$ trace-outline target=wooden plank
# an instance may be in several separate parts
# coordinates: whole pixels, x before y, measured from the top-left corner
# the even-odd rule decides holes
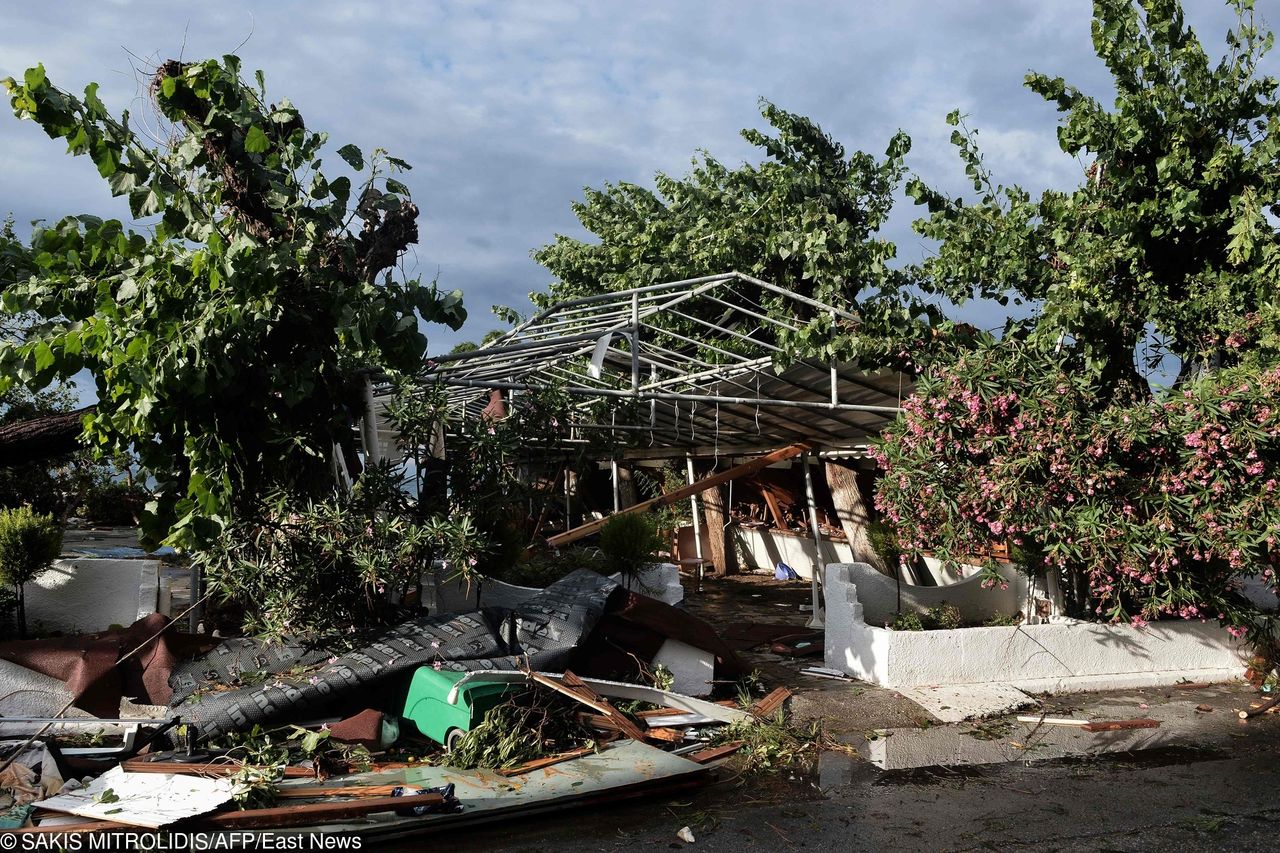
[[[748,708],[748,712],[758,719],[763,720],[771,719],[793,694],[787,687],[779,687]]]
[[[618,732],[617,724],[612,717],[601,714],[580,713],[578,716],[579,721],[584,725],[601,731],[610,732]]]
[[[762,482],[760,485],[760,490],[770,513],[773,519],[775,529],[781,530],[786,529],[786,526],[781,508],[772,486]]]
[[[1067,718],[1045,717],[1027,715],[1017,717],[1018,722],[1040,725],[1046,725],[1076,727],[1083,727],[1089,724],[1089,720],[1085,719]]]
[[[345,797],[390,797],[394,789],[399,785],[353,786],[328,786],[282,787],[277,789],[277,797],[288,799],[315,799],[338,796]]]
[[[691,760],[699,764],[704,764],[714,761],[732,754],[738,751],[744,744],[740,741],[735,741],[730,743],[696,752],[686,756]]]
[[[595,747],[584,747],[556,755],[533,760],[524,764],[515,767],[498,770],[498,774],[507,777],[520,775],[596,752]]]
[[[129,772],[162,773],[181,775],[194,775],[210,777],[222,777],[232,775],[247,766],[240,763],[220,761],[204,763],[166,762],[150,762],[142,758],[133,758],[122,762],[123,769]],[[288,766],[284,768],[284,778],[317,778],[317,771],[311,768]],[[270,770],[275,768],[256,767],[260,770]]]
[[[530,672],[529,674],[532,680],[592,708],[601,714],[611,716],[617,710],[603,700],[597,700],[586,694],[581,693],[569,687],[557,680],[538,672]]]
[[[362,817],[369,814],[443,803],[444,799],[438,792],[396,797],[375,797],[349,802],[326,802],[274,807],[262,809],[217,813],[192,819],[186,826],[211,827],[227,829],[270,829],[314,824]]]
[[[678,743],[684,741],[684,731],[679,729],[663,727],[648,729],[644,736],[648,739],[669,743]]]
[[[1127,720],[1105,721],[1090,722],[1081,727],[1084,731],[1092,732],[1155,728],[1160,726],[1160,721],[1144,718],[1136,718]]]
[[[622,510],[614,515],[647,511],[676,503],[734,479],[754,473],[775,463],[789,459],[809,451],[813,445],[804,442],[782,448],[691,484],[675,489],[659,497],[642,502]],[[598,532],[613,516],[606,516],[549,538],[547,542],[549,547],[558,548]]]
[[[604,698],[572,672],[566,671],[562,677],[562,683],[566,686],[600,704],[607,710],[603,712],[614,721],[620,733],[634,740],[643,741],[647,735],[630,718],[616,709]]]
[[[661,707],[657,708],[637,711],[633,716],[643,719],[648,717],[661,716],[665,716],[692,713],[684,710]]]

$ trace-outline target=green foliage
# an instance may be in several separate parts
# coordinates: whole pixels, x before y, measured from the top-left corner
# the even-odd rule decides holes
[[[1003,627],[1014,626],[1020,624],[1021,620],[1018,615],[995,614],[987,619],[983,624],[984,627]]]
[[[35,579],[46,570],[61,553],[62,541],[62,530],[51,516],[37,514],[29,506],[10,509],[0,509],[0,583],[19,587]]]
[[[386,412],[413,459],[418,478],[417,488],[423,513],[469,518],[485,543],[475,570],[483,575],[508,579],[520,573],[514,567],[534,538],[533,524],[548,510],[562,506],[564,471],[580,467],[591,446],[579,444],[577,453],[566,458],[562,449],[570,433],[569,396],[554,388],[502,401],[502,412],[490,412],[479,417],[449,409],[443,387],[422,388],[410,381],[401,385]],[[447,462],[443,466],[433,453],[446,430],[449,434]]]
[[[1280,366],[1255,351],[1235,366],[1211,372],[1154,401],[1111,402],[1087,374],[1061,355],[1053,372],[1043,368],[1047,355],[992,342],[991,346],[921,380],[902,420],[887,432],[876,454],[884,473],[876,498],[913,552],[927,547],[949,562],[984,548],[993,538],[1010,540],[1020,560],[1040,560],[1036,569],[1057,573],[1071,615],[1142,621],[1167,616],[1219,618],[1237,630],[1256,627],[1254,607],[1237,592],[1243,580],[1260,574],[1273,584],[1280,560],[1276,537],[1280,527]]]
[[[77,513],[96,525],[113,526],[131,526],[136,524],[151,496],[148,491],[136,483],[132,484],[107,477],[96,478],[80,497]]]
[[[23,342],[0,343],[0,392],[16,383],[35,390],[87,368],[97,384],[98,410],[86,420],[85,437],[94,451],[108,455],[133,450],[160,488],[142,520],[146,536],[189,548],[214,539],[222,525],[254,511],[264,496],[281,490],[307,500],[328,488],[332,447],[350,441],[350,420],[359,398],[352,378],[355,368],[370,366],[389,372],[415,370],[426,347],[418,319],[458,326],[464,318],[459,296],[392,275],[397,259],[417,238],[417,208],[391,174],[409,166],[377,149],[367,159],[350,145],[338,151],[360,180],[324,175],[321,157],[327,134],[311,132],[288,100],[268,103],[263,93],[240,80],[240,59],[228,55],[220,61],[164,62],[152,79],[151,96],[171,142],[159,150],[146,147],[124,116],[114,119],[91,83],[81,99],[51,85],[41,65],[28,70],[22,81],[4,80],[16,116],[35,121],[52,138],[65,140],[70,154],[90,156],[114,195],[127,197],[134,217],[150,220],[146,233],[129,232],[119,221],[73,216],[33,233],[31,275],[4,290],[4,313],[37,317]]]
[[[285,768],[302,761],[310,761],[318,768],[330,772],[347,772],[367,770],[369,765],[368,751],[364,747],[337,743],[331,740],[328,728],[308,729],[293,724],[267,730],[256,724],[248,731],[227,734],[210,745],[241,764],[238,770],[229,777],[236,785],[235,801],[241,809],[265,808],[274,804],[278,794],[278,783],[285,778]]]
[[[0,639],[7,639],[16,634],[19,597],[16,591],[8,587],[0,586]]]
[[[925,620],[930,630],[949,630],[964,627],[963,617],[957,607],[947,602],[942,602],[929,608],[925,616]]]
[[[1033,320],[1011,324],[1005,336],[1038,336],[1080,356],[1081,368],[1096,376],[1110,394],[1145,394],[1145,384],[1135,371],[1135,357],[1152,366],[1167,355],[1181,363],[1184,378],[1228,353],[1224,343],[1242,316],[1272,302],[1280,243],[1267,217],[1280,192],[1280,111],[1274,78],[1257,73],[1273,37],[1255,27],[1251,0],[1232,0],[1241,21],[1227,36],[1228,55],[1214,64],[1186,22],[1177,0],[1095,0],[1093,46],[1111,73],[1117,94],[1111,109],[1059,78],[1031,72],[1025,84],[1065,114],[1057,132],[1061,151],[1089,164],[1080,186],[1070,192],[1048,191],[1035,198],[1021,188],[998,185],[983,164],[976,137],[958,113],[951,113],[952,137],[978,198],[972,202],[949,198],[913,179],[907,191],[930,212],[915,228],[941,245],[920,271],[927,286],[957,302],[976,296],[1039,305]],[[1153,344],[1137,352],[1149,336]]]
[[[543,588],[580,569],[592,571],[603,574],[610,574],[609,564],[599,549],[587,547],[570,547],[557,551],[540,551],[525,559],[514,562],[504,567],[500,566],[486,576],[520,586]]]
[[[782,769],[798,765],[806,766],[814,762],[820,749],[841,748],[824,734],[818,720],[806,725],[797,725],[788,720],[785,711],[779,710],[774,717],[762,720],[752,719],[733,723],[719,730],[712,739],[713,746],[741,741],[742,745],[734,760],[745,773]]]
[[[385,471],[373,468],[364,474],[351,494],[300,505],[282,492],[267,497],[258,511],[227,526],[213,545],[193,557],[209,582],[210,589],[224,601],[238,602],[245,610],[245,631],[270,637],[307,637],[345,629],[352,633],[395,617],[389,604],[417,585],[434,560],[442,560],[463,573],[475,564],[481,543],[469,519],[453,520],[437,516],[418,521],[392,498],[398,494]]]
[[[693,164],[692,172],[681,178],[658,173],[655,191],[625,181],[586,191],[586,199],[573,205],[574,214],[596,240],[585,241],[561,235],[533,255],[557,277],[547,293],[529,294],[540,308],[552,301],[736,270],[834,305],[858,302],[862,320],[858,329],[833,329],[828,315],[796,317],[794,303],[782,303],[765,290],[752,294],[766,310],[789,322],[802,321],[800,332],[782,334],[777,339],[790,356],[850,356],[874,351],[874,336],[891,331],[896,338],[919,326],[928,309],[899,290],[904,279],[889,267],[896,247],[877,235],[892,205],[911,140],[900,131],[890,140],[883,161],[861,151],[850,154],[809,119],[762,101],[761,112],[775,134],[745,129],[742,136],[764,154],[764,162],[731,169],[704,152]]]
[[[920,614],[913,612],[901,612],[896,614],[889,626],[892,630],[907,631],[921,631],[925,630],[925,625]]]
[[[898,568],[902,555],[902,551],[897,532],[892,525],[883,519],[879,519],[868,523],[866,527],[868,540],[874,552],[881,557],[886,566]]]
[[[655,553],[662,547],[663,542],[657,531],[657,519],[646,513],[635,512],[615,515],[607,520],[600,531],[598,544],[605,557],[610,573],[619,572],[632,577],[647,565],[653,562]]]
[[[62,551],[62,529],[51,516],[38,514],[28,506],[0,510],[0,584],[14,588],[17,594],[17,618],[20,637],[26,636],[24,596],[24,586],[44,573]],[[0,602],[0,611],[4,610],[4,604]]]
[[[1256,27],[1250,0],[1230,2],[1239,15],[1222,60],[1211,61],[1174,0],[1095,0],[1093,45],[1112,76],[1117,96],[1109,107],[1058,78],[1030,73],[1026,85],[1064,113],[1057,133],[1061,150],[1089,165],[1077,189],[1040,194],[998,185],[984,167],[973,131],[953,112],[954,141],[978,199],[950,199],[914,180],[907,191],[930,211],[916,229],[941,245],[919,273],[929,288],[958,302],[973,295],[1029,303],[1039,309],[1028,319],[1009,323],[999,339],[977,334],[925,378],[876,453],[883,470],[876,502],[898,528],[905,551],[932,550],[946,561],[983,550],[993,540],[1008,540],[1024,567],[1056,574],[1070,614],[1142,622],[1159,617],[1215,618],[1260,640],[1273,630],[1237,591],[1244,578],[1261,575],[1273,584],[1280,561],[1275,494],[1280,453],[1280,356],[1275,288],[1280,246],[1274,219],[1280,205],[1280,108],[1276,80],[1258,72],[1274,38]],[[1142,375],[1167,359],[1178,371],[1173,389],[1161,393]]]
[[[911,611],[897,613],[887,627],[893,630],[912,631],[948,630],[966,627],[962,615],[957,607],[947,602],[942,602],[929,608],[923,614]]]
[[[489,710],[481,723],[467,732],[453,751],[438,758],[442,763],[462,769],[483,768],[499,769],[517,766],[528,761],[593,744],[595,735],[577,722],[576,714],[583,709],[571,700],[536,686]]]

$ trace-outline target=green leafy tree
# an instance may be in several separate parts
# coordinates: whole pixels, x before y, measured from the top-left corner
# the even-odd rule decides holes
[[[1214,63],[1185,21],[1179,0],[1095,0],[1092,32],[1095,51],[1111,73],[1117,96],[1110,107],[1057,77],[1031,72],[1025,84],[1065,114],[1057,132],[1061,151],[1090,164],[1079,186],[1070,191],[1047,191],[1036,197],[1019,187],[998,185],[983,163],[976,136],[955,111],[947,119],[956,129],[951,136],[979,198],[969,202],[948,197],[914,179],[907,192],[930,210],[916,230],[940,243],[937,254],[922,266],[928,285],[959,303],[972,296],[1032,303],[1038,309],[1029,321],[1011,324],[1008,335],[1045,338],[1079,354],[1114,394],[1147,396],[1148,388],[1137,367],[1151,369],[1169,355],[1182,378],[1232,355],[1225,342],[1244,316],[1273,300],[1278,236],[1268,219],[1280,198],[1280,110],[1274,78],[1259,74],[1260,61],[1274,40],[1254,24],[1251,0],[1231,0],[1240,24],[1227,34],[1228,55]]]
[[[809,317],[809,326],[783,343],[798,355],[822,346],[840,350],[823,354],[854,355],[876,332],[916,327],[928,309],[902,294],[903,277],[889,266],[896,253],[895,244],[878,236],[904,171],[903,161],[911,140],[899,131],[890,141],[883,161],[861,151],[850,154],[811,120],[762,101],[761,112],[776,135],[748,128],[741,135],[763,152],[764,162],[731,168],[705,153],[693,161],[693,170],[683,178],[658,173],[655,191],[626,181],[585,190],[585,199],[572,205],[578,219],[597,239],[587,242],[561,235],[532,255],[556,276],[548,292],[529,295],[539,307],[557,300],[736,270],[836,305],[858,304],[862,318],[861,339],[851,334],[833,335],[826,316]],[[795,311],[793,302],[784,308],[765,292],[758,297],[766,310]]]
[[[35,580],[48,569],[61,552],[62,532],[51,516],[37,514],[28,506],[12,509],[0,509],[0,584],[12,587],[17,595],[16,601],[19,636],[26,638],[25,602],[24,588],[26,584]]]
[[[337,150],[359,181],[322,172],[321,154],[328,135],[307,130],[300,112],[286,100],[269,103],[260,72],[253,87],[241,79],[239,58],[159,65],[149,90],[170,142],[159,150],[143,143],[125,115],[113,117],[91,83],[79,98],[53,86],[39,66],[5,83],[16,116],[36,122],[51,138],[65,140],[70,154],[90,156],[113,195],[127,197],[133,216],[149,224],[137,232],[116,221],[78,215],[34,231],[31,276],[4,291],[4,312],[37,316],[24,342],[0,344],[0,391],[18,383],[35,390],[86,368],[96,381],[99,403],[84,427],[87,444],[104,455],[135,451],[142,469],[157,480],[158,497],[143,517],[144,533],[186,548],[210,540],[231,517],[252,513],[268,492],[313,496],[330,488],[332,447],[350,440],[355,369],[370,366],[393,373],[418,368],[427,342],[418,319],[458,327],[464,318],[459,295],[395,275],[397,260],[417,239],[417,207],[395,174],[410,166],[378,149],[368,158],[352,144]]]
[[[1240,22],[1227,36],[1227,56],[1211,62],[1175,0],[1094,0],[1094,47],[1112,74],[1117,94],[1111,109],[1057,78],[1031,73],[1026,85],[1064,111],[1058,138],[1063,151],[1090,163],[1079,188],[1040,194],[997,185],[985,170],[973,135],[953,113],[954,139],[979,198],[967,204],[913,182],[908,190],[931,211],[917,229],[941,241],[937,255],[922,266],[931,287],[958,300],[973,295],[1030,301],[1037,309],[1029,319],[1009,323],[1002,337],[978,336],[959,358],[932,369],[876,452],[883,471],[876,502],[897,523],[904,548],[964,561],[994,540],[1007,539],[1023,563],[1060,581],[1069,613],[1120,620],[1215,617],[1274,653],[1280,650],[1278,636],[1241,589],[1260,577],[1275,589],[1280,525],[1275,492],[1280,482],[1280,306],[1275,295],[1280,193],[1280,110],[1276,80],[1257,72],[1273,38],[1254,25],[1251,2],[1235,0]],[[1179,370],[1174,389],[1160,390],[1142,374],[1170,356]]]

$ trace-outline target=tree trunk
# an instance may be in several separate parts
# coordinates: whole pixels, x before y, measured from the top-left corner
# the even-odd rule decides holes
[[[619,465],[618,469],[619,489],[619,508],[624,509],[633,505],[638,502],[636,486],[631,468]]]
[[[12,467],[66,455],[81,449],[82,420],[85,415],[94,411],[94,405],[73,411],[60,413],[10,423],[0,427],[0,467]]]
[[[729,520],[726,503],[726,486],[722,485],[707,490],[703,494],[703,511],[708,531],[708,542],[711,561],[723,576],[738,574],[739,569],[736,552],[731,535],[725,526]]]
[[[867,529],[870,517],[857,481],[857,476],[854,470],[835,462],[826,462],[825,467],[826,479],[831,492],[835,508],[855,561],[868,563],[879,571],[892,576],[883,559],[875,551],[871,544]]]

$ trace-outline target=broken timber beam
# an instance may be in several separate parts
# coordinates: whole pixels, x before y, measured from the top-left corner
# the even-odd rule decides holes
[[[611,518],[622,514],[642,512],[673,504],[730,481],[756,472],[776,463],[801,455],[811,449],[811,444],[802,442],[788,446],[756,458],[720,473],[705,478],[686,486],[675,489],[659,497],[633,505],[613,515],[589,522],[548,539],[547,546],[554,548],[559,548],[598,532]]]
[[[759,720],[769,720],[780,710],[792,694],[788,688],[780,686],[756,702],[747,709],[750,714]]]
[[[559,679],[537,672],[532,671],[527,674],[534,681],[571,698],[595,710],[606,717],[617,727],[617,731],[634,740],[643,742],[646,738],[645,732],[573,673],[566,671]]]
[[[374,797],[358,800],[335,802],[321,802],[250,810],[215,813],[193,818],[190,825],[194,828],[244,829],[274,829],[361,818],[373,813],[409,809],[418,806],[438,805],[444,802],[443,795],[433,792],[397,797]]]

